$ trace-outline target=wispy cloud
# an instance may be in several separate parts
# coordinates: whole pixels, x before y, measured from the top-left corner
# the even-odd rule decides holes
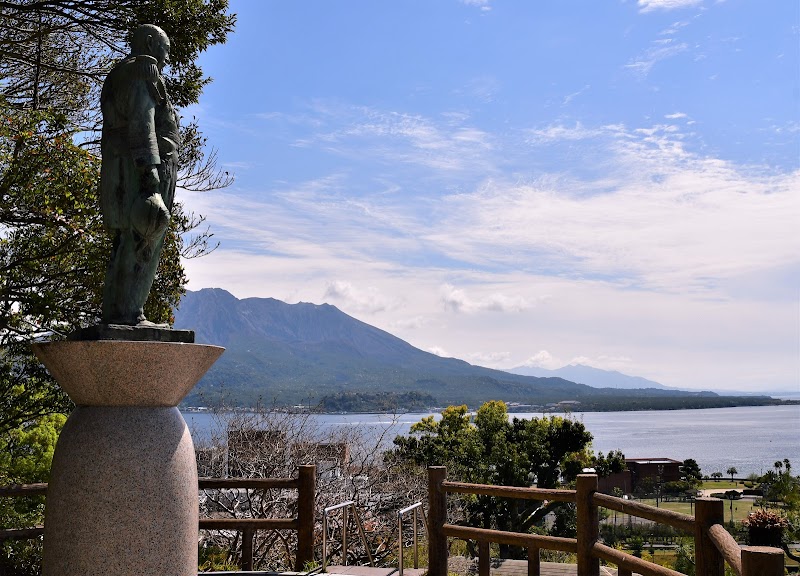
[[[570,104],[574,99],[588,91],[590,89],[590,85],[586,84],[579,90],[567,95],[562,102],[562,106],[566,106]]]
[[[330,152],[351,158],[363,158],[367,156],[384,164],[405,163],[446,172],[469,172],[489,168],[487,157],[493,149],[493,139],[491,135],[469,123],[468,115],[450,114],[443,123],[421,115],[383,110],[374,107],[339,106],[328,103],[316,103],[315,112],[324,120],[323,124],[327,130],[313,132],[295,143],[303,146],[324,145]]]
[[[244,192],[237,189],[182,197],[190,208],[206,215],[224,246],[209,258],[187,263],[193,288],[214,284],[237,289],[237,296],[270,295],[289,301],[329,302],[422,348],[498,367],[520,364],[535,349],[550,351],[550,368],[581,358],[582,363],[644,376],[673,385],[669,355],[629,344],[630,333],[675,339],[685,361],[702,363],[710,340],[721,349],[745,349],[732,320],[752,326],[748,339],[760,329],[772,348],[794,337],[778,319],[786,317],[780,303],[794,296],[775,291],[800,276],[795,228],[800,206],[800,172],[739,165],[702,154],[683,112],[675,111],[656,124],[639,126],[554,123],[523,132],[487,133],[461,112],[434,118],[378,112],[371,122],[347,122],[335,135],[336,146],[362,155],[321,177]],[[444,171],[430,163],[380,162],[381,158],[406,157],[432,145],[437,154],[452,154],[491,142],[480,171]],[[507,339],[477,347],[459,336],[484,332],[507,334]],[[756,375],[740,367],[724,376],[744,381]],[[520,177],[513,172],[535,159],[541,163]],[[354,168],[380,165],[379,175]],[[574,152],[561,156],[563,146]],[[770,357],[764,348],[757,357]]]
[[[665,11],[702,5],[702,0],[638,0],[638,5],[640,8],[640,12],[645,13],[657,10],[665,10]]]
[[[642,54],[636,57],[624,67],[644,76],[648,75],[655,65],[659,62],[685,52],[689,49],[689,45],[683,42],[677,43],[667,39],[656,42]]]
[[[463,4],[480,8],[483,11],[487,11],[491,10],[491,0],[460,0]]]
[[[375,287],[357,288],[347,281],[336,280],[328,284],[328,286],[323,296],[326,301],[341,302],[345,304],[348,309],[364,312],[373,313],[385,311],[395,305],[377,289]]]

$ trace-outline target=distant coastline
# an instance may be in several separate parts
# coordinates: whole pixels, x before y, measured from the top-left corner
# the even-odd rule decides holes
[[[637,396],[625,397],[615,396],[608,398],[595,398],[579,400],[567,400],[545,404],[523,403],[516,401],[507,402],[509,413],[533,413],[560,414],[576,412],[615,412],[697,410],[703,409],[766,406],[781,406],[800,405],[800,399],[792,398],[776,398],[764,396],[709,396],[675,397],[641,397]],[[392,405],[385,400],[390,395],[373,395],[384,400],[371,402],[371,398],[358,398],[358,402],[326,402],[324,398],[320,403],[285,406],[271,406],[267,409],[291,412],[335,415],[340,414],[398,414],[428,412],[437,414],[445,407],[434,403],[403,405],[399,403]],[[181,411],[189,413],[232,412],[257,412],[263,408],[251,406],[223,406],[181,406]],[[467,402],[469,409],[478,408]]]

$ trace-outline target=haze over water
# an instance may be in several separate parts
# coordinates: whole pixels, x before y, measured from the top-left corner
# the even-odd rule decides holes
[[[751,473],[762,474],[772,468],[773,462],[787,458],[796,466],[800,466],[800,405],[786,406],[742,407],[693,410],[574,413],[570,416],[583,422],[594,437],[593,450],[605,452],[619,448],[629,458],[659,457],[680,460],[693,457],[699,464],[704,475],[719,472],[723,473],[732,466],[738,470],[737,477],[745,477]],[[383,414],[325,414],[313,416],[323,428],[341,426],[358,426],[379,429],[391,425],[390,441],[396,434],[407,434],[412,424],[430,413],[407,413],[394,417]],[[185,413],[184,417],[198,440],[209,436],[214,418],[209,414]],[[522,418],[541,417],[541,413],[514,413],[514,417]]]

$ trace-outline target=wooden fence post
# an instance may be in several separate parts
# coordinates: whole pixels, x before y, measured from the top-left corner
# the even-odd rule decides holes
[[[541,576],[540,571],[540,549],[537,547],[530,546],[527,551],[528,557],[528,576]]]
[[[478,542],[479,558],[479,576],[490,576],[491,559],[490,552],[490,542],[486,540],[481,540]]]
[[[253,528],[244,528],[242,531],[242,557],[241,566],[243,571],[253,571],[253,546],[255,531]]]
[[[782,576],[784,573],[784,551],[778,548],[766,547],[743,547],[741,555],[742,559],[742,576]]]
[[[447,540],[443,533],[443,527],[446,522],[447,507],[446,502],[446,495],[442,490],[442,484],[446,477],[446,467],[440,466],[430,466],[428,470],[428,509],[429,519],[428,523],[429,531],[429,561],[428,572],[429,576],[448,576],[448,557]]]
[[[708,535],[708,529],[715,524],[724,525],[724,505],[721,499],[709,497],[703,497],[695,499],[695,558],[696,576],[724,576],[724,559]]]
[[[314,524],[316,469],[315,465],[300,465],[298,471],[298,541],[295,571],[302,572],[306,564],[313,561],[314,547]]]
[[[593,495],[598,489],[598,477],[594,474],[582,474],[577,476],[576,497],[577,519],[577,564],[578,576],[599,576],[600,565],[598,558],[592,556],[592,549],[599,537],[599,516],[598,509],[593,502]]]

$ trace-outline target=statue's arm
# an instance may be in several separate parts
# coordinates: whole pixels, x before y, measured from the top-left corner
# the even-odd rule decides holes
[[[155,127],[155,109],[156,103],[152,97],[147,78],[135,78],[130,87],[128,95],[129,125],[128,134],[130,150],[136,166],[142,176],[143,188],[142,192],[147,193],[157,188],[159,181],[157,166],[161,164]]]

